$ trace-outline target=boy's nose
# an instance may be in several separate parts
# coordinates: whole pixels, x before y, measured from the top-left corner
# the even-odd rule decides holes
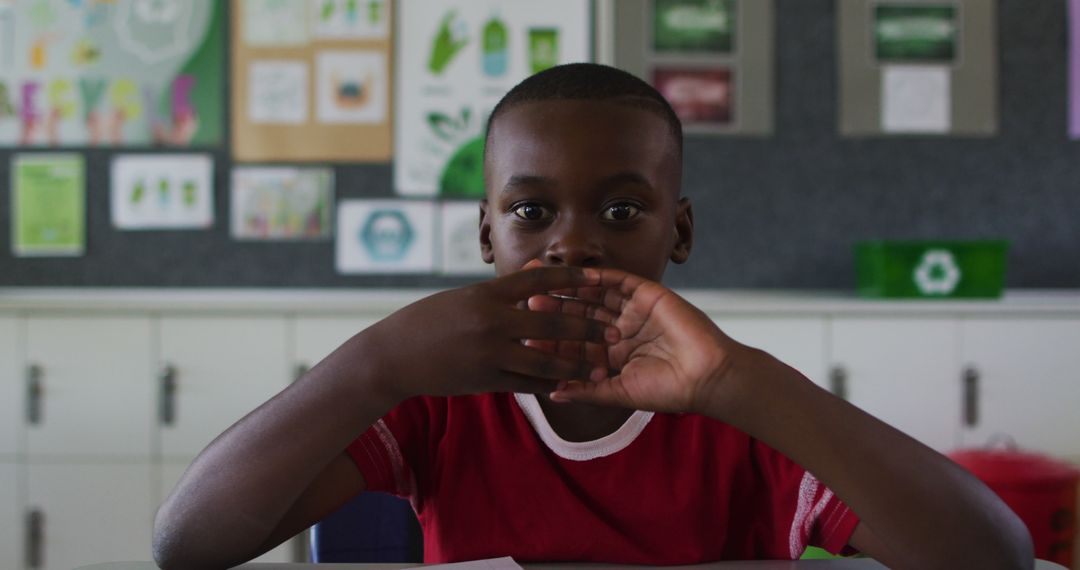
[[[602,265],[603,251],[602,247],[594,240],[589,239],[585,232],[575,229],[571,229],[556,236],[550,243],[544,254],[544,263],[550,265],[562,265],[574,267],[597,267]]]

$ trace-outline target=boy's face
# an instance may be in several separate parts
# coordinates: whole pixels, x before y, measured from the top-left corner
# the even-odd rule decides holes
[[[486,199],[481,203],[481,245],[484,261],[495,264],[498,275],[517,271],[534,258],[547,265],[618,268],[659,282],[669,259],[681,264],[689,255],[692,233],[692,215],[688,200],[678,198],[682,167],[677,145],[664,119],[648,110],[606,102],[583,100],[554,100],[519,104],[499,115],[493,125],[485,162]]]

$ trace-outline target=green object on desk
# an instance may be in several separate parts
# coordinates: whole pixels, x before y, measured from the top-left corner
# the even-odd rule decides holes
[[[860,296],[870,298],[914,298],[923,299],[946,298],[999,298],[1004,286],[1005,260],[1009,242],[1000,240],[980,240],[976,241],[867,241],[855,243],[857,289]]]

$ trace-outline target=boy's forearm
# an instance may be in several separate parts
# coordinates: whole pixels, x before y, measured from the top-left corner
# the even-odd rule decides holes
[[[326,465],[356,437],[398,403],[399,396],[383,388],[379,352],[363,334],[355,336],[296,382],[222,433],[194,461],[156,515],[154,534],[155,557],[159,560],[181,560],[177,567],[212,567],[238,563],[256,554],[285,514]]]
[[[969,567],[992,568],[1019,568],[1032,566],[1030,538],[1022,523],[986,486],[944,456],[820,388],[793,369],[761,351],[747,350],[721,378],[726,390],[724,398],[707,407],[706,414],[729,423],[793,459],[835,492],[885,546],[886,552],[869,552],[893,568]]]

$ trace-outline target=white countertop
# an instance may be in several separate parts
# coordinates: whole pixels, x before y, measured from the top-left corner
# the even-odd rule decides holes
[[[86,311],[129,312],[262,313],[270,312],[336,315],[341,314],[384,314],[435,292],[430,289],[224,289],[202,288],[181,289],[139,288],[12,288],[0,288],[0,311]],[[789,290],[722,290],[686,289],[677,291],[707,313],[790,316],[798,315],[853,314],[963,315],[968,314],[1004,315],[1080,316],[1080,290],[1011,290],[998,300],[878,300],[858,298],[854,292]]]

